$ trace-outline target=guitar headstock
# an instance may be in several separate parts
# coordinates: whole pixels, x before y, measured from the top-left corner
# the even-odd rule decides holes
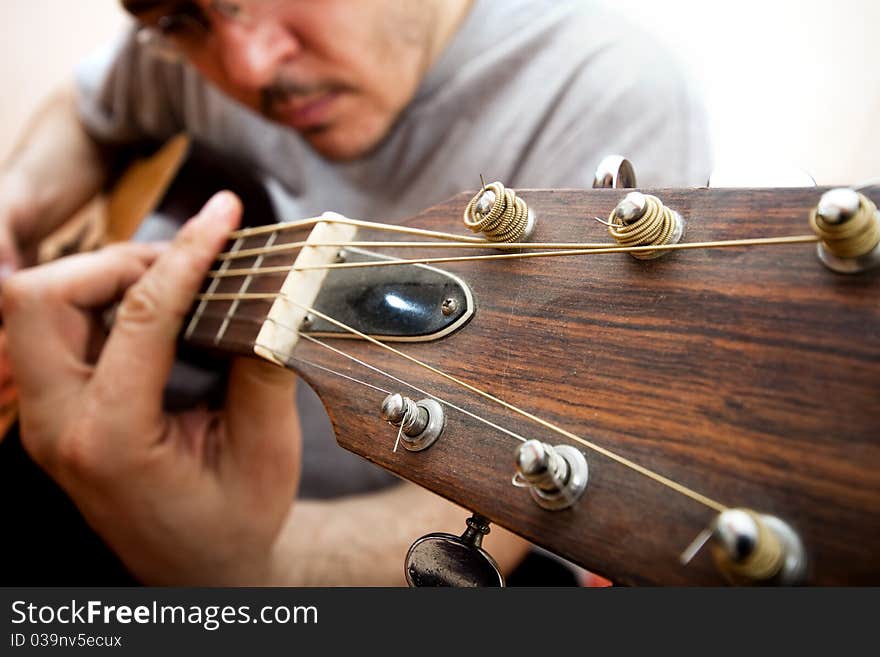
[[[880,272],[863,253],[855,274],[832,272],[809,222],[826,189],[641,189],[674,215],[668,246],[624,252],[594,217],[606,218],[621,232],[646,202],[620,189],[518,191],[535,221],[528,243],[549,246],[500,250],[487,244],[449,245],[469,238],[460,221],[474,194],[465,192],[392,228],[328,215],[305,225],[356,225],[357,233],[314,243],[309,252],[325,254],[294,274],[330,270],[316,298],[293,300],[286,274],[278,273],[274,288],[256,277],[250,291],[267,290],[283,311],[297,310],[302,319],[285,326],[285,313],[268,315],[274,333],[300,334],[282,353],[264,344],[263,354],[297,369],[324,401],[342,446],[618,583],[713,584],[752,577],[762,564],[748,563],[746,576],[706,549],[684,566],[680,555],[708,527],[734,557],[743,540],[764,541],[757,557],[785,562],[768,579],[824,585],[880,582],[880,398]],[[293,231],[278,232],[273,247],[306,238]],[[557,493],[543,471],[558,469],[565,456]],[[415,250],[412,231],[436,241]],[[264,233],[237,246],[246,250],[265,241]],[[256,267],[281,264],[272,250]],[[430,264],[392,264],[388,260],[428,259]],[[863,190],[865,197],[880,201],[880,187]],[[261,343],[255,329],[239,340]]]

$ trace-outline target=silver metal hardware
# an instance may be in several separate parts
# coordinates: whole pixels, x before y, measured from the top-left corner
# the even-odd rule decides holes
[[[759,529],[754,518],[741,509],[727,509],[718,515],[712,527],[712,538],[733,562],[742,562],[752,554],[758,545]],[[804,547],[797,534],[786,522],[772,515],[760,514],[760,520],[780,541],[784,556],[782,564],[778,572],[770,578],[759,583],[765,584],[794,585],[802,582],[806,572],[806,557]]]
[[[415,264],[405,266],[331,269],[311,307],[320,312],[360,332],[385,342],[427,342],[440,339],[461,328],[474,316],[475,308],[472,292],[462,279],[450,273],[428,265]],[[307,328],[309,336],[359,339],[356,335],[317,316]],[[348,246],[345,250],[345,261],[349,263],[393,260],[396,258]],[[434,311],[447,299],[455,299],[454,310],[448,314]]]
[[[398,393],[394,393],[387,396],[383,402],[381,409],[382,418],[394,426],[401,428],[401,442],[407,451],[421,451],[431,446],[441,434],[445,425],[445,414],[441,405],[433,399],[424,399],[416,402]]]
[[[858,193],[851,189],[847,188],[836,188],[825,192],[821,197],[817,207],[817,214],[830,224],[839,224],[843,223],[854,216],[859,210],[861,203]]]
[[[479,198],[475,206],[476,212],[482,215],[485,215],[489,213],[494,205],[496,200],[496,193],[492,190],[485,190]]]
[[[446,316],[452,315],[456,311],[458,307],[458,303],[455,298],[445,298],[441,305],[441,312]]]
[[[741,561],[748,557],[754,551],[758,541],[759,529],[754,519],[747,513],[739,509],[728,509],[719,514],[714,523],[712,535],[714,539],[733,561]]]
[[[644,194],[637,192],[630,192],[619,202],[615,209],[615,214],[623,223],[628,224],[638,220],[644,215],[647,208],[647,200]]]
[[[852,218],[859,210],[861,206],[861,201],[857,192],[849,188],[836,188],[827,191],[822,195],[816,209],[817,215],[830,224],[843,224]],[[843,257],[836,255],[829,250],[822,241],[817,246],[817,255],[824,265],[836,273],[853,274],[863,272],[880,266],[880,242],[872,250],[859,256],[851,257]],[[874,213],[874,221],[880,223],[880,209]]]
[[[725,509],[716,517],[711,526],[700,533],[682,554],[680,560],[686,566],[710,539],[732,563],[742,563],[758,549],[761,531],[754,516],[742,509]],[[802,583],[806,577],[807,563],[806,552],[799,537],[792,527],[778,517],[761,513],[758,517],[761,524],[779,540],[782,551],[782,561],[778,570],[768,578],[757,580],[746,580],[743,575],[733,576],[729,573],[724,573],[735,583],[752,583],[756,584],[790,586]]]
[[[348,252],[344,249],[340,249],[337,253],[335,259],[336,263],[341,263],[345,262],[348,256]]]
[[[315,316],[311,313],[307,313],[303,318],[300,328],[306,330],[311,327],[315,320]]]
[[[583,453],[573,447],[566,445],[553,446],[536,440],[528,440],[517,447],[515,461],[516,473],[513,480],[514,485],[528,488],[535,502],[543,508],[550,510],[558,510],[570,507],[584,494],[588,480],[588,465]]]
[[[529,241],[533,234],[536,226],[536,216],[532,209],[528,207],[527,216],[527,221],[526,226],[520,239],[520,241],[524,242]]]
[[[594,188],[615,188],[619,189],[628,188],[634,188],[637,186],[636,177],[633,166],[628,159],[620,155],[609,155],[602,159],[596,169],[592,186]]]
[[[817,246],[817,254],[822,263],[830,269],[838,273],[849,274],[854,274],[859,273],[880,267],[880,242],[874,249],[860,256],[849,258],[844,258],[833,254],[820,242]],[[880,222],[880,209],[875,216],[877,221]]]
[[[615,207],[614,214],[625,225],[631,224],[642,218],[647,211],[648,201],[643,193],[635,191],[627,194]],[[669,208],[665,208],[672,214],[673,228],[667,244],[675,244],[680,242],[685,232],[685,221],[679,213]],[[660,258],[669,253],[668,251],[661,250],[652,252],[632,252],[631,255],[637,259],[644,260]]]
[[[413,543],[405,558],[405,574],[408,584],[413,587],[504,587],[504,578],[497,563],[481,546],[483,536],[489,533],[489,520],[477,514],[473,514],[467,521],[467,528],[461,536],[447,533],[434,533],[423,536]]]

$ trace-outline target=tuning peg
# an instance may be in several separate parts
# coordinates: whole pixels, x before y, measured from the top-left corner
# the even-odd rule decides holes
[[[607,226],[609,233],[621,247],[643,247],[679,243],[684,235],[686,226],[683,218],[679,213],[664,205],[660,199],[655,196],[633,191],[628,193],[616,206],[606,222],[596,218]],[[667,254],[667,250],[655,251],[631,251],[630,256],[642,260],[659,258]]]
[[[543,508],[550,510],[558,510],[570,507],[584,494],[588,480],[588,465],[583,453],[573,447],[566,445],[553,446],[536,440],[527,440],[516,449],[515,462],[516,471],[512,482],[515,486],[528,488],[535,502]]]
[[[528,241],[533,233],[536,225],[536,216],[532,209],[511,188],[506,188],[501,182],[485,183],[481,177],[481,188],[465,207],[463,221],[466,227],[473,232],[481,232],[488,241],[497,242],[513,242]]]
[[[817,247],[817,253],[821,261],[830,269],[836,272],[849,274],[862,272],[880,266],[880,212],[869,198],[852,189],[846,188],[836,188],[827,191],[822,195],[816,207],[810,214],[810,225],[820,241]]]
[[[467,528],[461,536],[445,533],[434,533],[423,536],[413,543],[407,554],[405,562],[405,573],[408,584],[412,587],[504,587],[504,578],[497,563],[481,546],[483,536],[489,533],[489,520],[477,514],[473,514],[467,521]]]
[[[409,451],[422,451],[431,446],[441,434],[445,425],[445,416],[442,406],[436,401],[429,398],[415,402],[409,398],[397,393],[386,396],[381,408],[381,417],[394,426],[400,428],[399,436],[405,448]]]
[[[791,526],[775,516],[760,514],[748,509],[735,508],[722,511],[715,519],[710,527],[700,533],[682,555],[681,560],[684,565],[690,562],[708,540],[712,539],[712,554],[718,568],[733,584],[792,585],[801,583],[805,577],[807,561],[803,544]]]
[[[620,155],[608,155],[601,160],[594,174],[593,188],[633,188],[637,187],[636,176],[632,163],[626,158]]]

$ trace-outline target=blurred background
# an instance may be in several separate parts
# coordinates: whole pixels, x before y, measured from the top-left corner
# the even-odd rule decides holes
[[[880,177],[880,134],[873,122],[880,114],[880,41],[874,32],[880,23],[880,2],[865,0],[742,0],[735,3],[698,0],[606,0],[674,49],[704,89],[711,116],[713,148],[717,165],[725,170],[756,172],[794,167],[810,173],[820,184],[855,183]],[[69,78],[72,65],[97,45],[107,41],[127,20],[115,0],[3,0],[0,14],[8,27],[0,48],[0,86],[5,90],[0,115],[0,158],[5,158],[30,113],[54,86]]]

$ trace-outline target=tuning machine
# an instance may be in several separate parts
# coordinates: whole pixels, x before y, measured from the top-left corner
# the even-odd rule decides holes
[[[406,580],[411,587],[501,587],[505,585],[503,576],[497,563],[481,546],[483,537],[490,532],[488,519],[474,513],[467,521],[467,528],[461,536],[447,533],[431,533],[420,538],[412,544],[406,556],[405,565]]]
[[[733,584],[782,585],[794,585],[802,583],[806,574],[807,562],[805,550],[799,537],[791,526],[776,516],[757,513],[749,509],[733,508],[720,512],[710,527],[701,532],[681,556],[682,565],[687,565],[708,541],[712,542],[712,556],[719,571]]]
[[[869,198],[852,189],[846,188],[836,188],[824,192],[809,218],[811,227],[819,239],[817,254],[822,263],[835,272],[850,274],[862,272],[880,266],[880,211]]]
[[[637,185],[635,172],[632,163],[626,158],[620,155],[608,155],[601,160],[595,172],[592,186],[594,189],[603,188],[609,189],[614,188],[618,189],[635,188]]]
[[[518,487],[528,488],[533,499],[538,505],[547,510],[559,510],[571,507],[583,494],[586,489],[589,474],[587,462],[582,452],[569,445],[552,446],[537,440],[529,440],[522,443],[516,450],[515,461],[516,472],[511,483]]]
[[[433,444],[443,431],[445,424],[445,414],[441,405],[433,399],[423,399],[417,402],[398,393],[394,393],[387,396],[383,402],[381,409],[381,415],[383,419],[400,429],[399,435],[404,448],[413,452],[425,450]]]

